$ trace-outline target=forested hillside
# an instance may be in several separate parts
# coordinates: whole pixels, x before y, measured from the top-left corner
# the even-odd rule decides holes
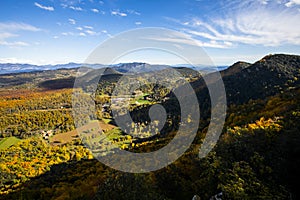
[[[299,86],[300,70],[300,56],[278,54],[280,55],[269,55],[254,63],[238,62],[221,72],[227,94],[227,112],[225,124],[217,145],[205,158],[199,159],[199,150],[205,138],[210,120],[210,102],[207,88],[202,77],[193,71],[183,68],[179,68],[195,90],[200,104],[201,118],[196,138],[190,148],[177,161],[162,169],[150,173],[132,174],[114,170],[97,161],[72,132],[75,128],[71,110],[71,102],[72,90],[67,86],[56,88],[50,88],[52,82],[44,82],[72,78],[75,73],[67,73],[58,77],[51,77],[47,80],[39,80],[3,85],[0,91],[0,110],[1,114],[0,129],[1,136],[0,147],[0,199],[143,199],[192,199],[195,194],[204,199],[210,199],[217,194],[223,199],[300,199],[298,183],[300,160],[300,90]],[[130,96],[130,111],[135,122],[142,125],[150,120],[146,114],[152,104],[159,103],[174,115],[158,135],[140,140],[130,137],[115,126],[109,107],[101,107],[108,104],[111,92],[122,74],[112,71],[115,75],[106,77],[99,84],[94,99],[99,109],[97,120],[106,125],[105,133],[111,141],[123,149],[134,152],[149,152],[163,147],[171,141],[178,128],[177,120],[180,115],[177,102],[171,92],[167,94],[165,88],[154,85],[148,85]],[[66,142],[51,143],[51,139],[61,134],[72,134],[73,140]],[[81,79],[92,81],[95,77],[88,69]],[[42,131],[52,131],[49,141],[41,136]],[[9,82],[9,77],[5,77],[5,82]],[[35,90],[28,89],[29,85]]]

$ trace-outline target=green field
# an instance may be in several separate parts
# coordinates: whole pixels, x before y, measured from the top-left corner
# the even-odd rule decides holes
[[[8,148],[13,145],[21,141],[22,140],[15,137],[9,137],[2,139],[0,142],[0,150]]]
[[[139,99],[135,102],[138,102],[140,104],[150,104],[151,102],[147,100]]]
[[[109,124],[112,120],[107,118],[103,118],[101,119],[105,124]]]

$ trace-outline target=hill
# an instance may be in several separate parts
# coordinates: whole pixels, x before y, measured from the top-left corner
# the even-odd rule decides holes
[[[227,69],[221,72],[225,86],[227,96],[229,103],[244,103],[252,99],[262,99],[293,88],[299,86],[300,72],[300,56],[279,54],[277,55],[269,55],[256,62],[252,64],[246,63],[237,63],[233,65]]]
[[[300,71],[300,56],[296,55],[291,55],[277,54],[275,55],[269,55],[252,64],[244,62],[237,62],[231,66],[224,70],[220,71],[226,92],[227,100],[228,105],[235,104],[241,104],[246,103],[251,100],[262,99],[299,87]],[[205,104],[206,108],[209,103],[209,96],[205,81],[201,76],[199,79],[191,83],[197,94],[200,103]],[[207,81],[208,80],[215,75],[212,73],[204,75]]]

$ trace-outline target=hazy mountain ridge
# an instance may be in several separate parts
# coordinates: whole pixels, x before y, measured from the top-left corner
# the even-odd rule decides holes
[[[183,67],[192,69],[196,71],[200,71],[207,72],[218,70],[222,70],[227,68],[227,66],[194,66],[186,64],[172,65],[162,65],[143,63],[138,62],[128,63],[122,63],[109,65],[99,64],[95,64],[75,63],[71,62],[66,64],[46,65],[21,64],[7,63],[0,63],[0,74],[20,73],[29,72],[42,71],[51,70],[64,69],[81,68],[85,67],[93,69],[97,69],[102,68],[109,67],[121,73],[128,73],[149,72],[155,70],[159,70],[163,69],[167,67],[181,68]]]
[[[4,63],[0,63],[0,74],[19,73],[26,72],[43,71],[47,70],[66,69],[77,68],[85,66],[91,68],[100,68],[105,67],[105,65],[97,64],[91,64],[75,63],[71,63],[73,62],[65,64],[47,65],[42,65],[22,64]]]

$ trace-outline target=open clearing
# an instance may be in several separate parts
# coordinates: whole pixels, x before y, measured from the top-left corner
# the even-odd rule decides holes
[[[79,138],[78,132],[90,129],[95,129],[99,128],[103,130],[104,131],[109,131],[115,128],[116,126],[109,124],[107,124],[102,121],[95,121],[90,123],[85,126],[79,128],[69,132],[61,133],[55,135],[49,139],[50,144],[55,146],[57,145],[61,145],[72,142],[74,140],[78,138]]]
[[[1,140],[0,143],[0,150],[8,148],[13,145],[21,141],[22,140],[15,137],[11,136],[13,137],[8,137]]]

